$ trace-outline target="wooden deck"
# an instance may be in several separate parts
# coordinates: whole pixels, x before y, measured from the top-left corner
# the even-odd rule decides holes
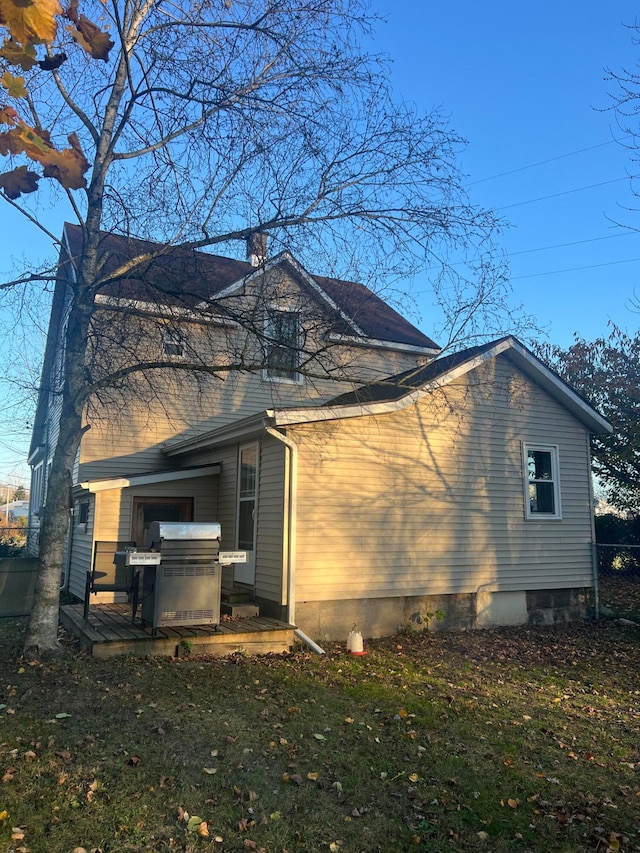
[[[60,607],[60,621],[64,628],[74,636],[79,638],[81,646],[95,657],[104,658],[121,655],[142,656],[150,655],[171,656],[184,656],[191,654],[228,655],[238,651],[253,654],[282,653],[290,650],[294,642],[294,626],[274,619],[256,616],[223,621],[217,626],[210,625],[158,628],[154,637],[149,627],[142,628],[138,619],[134,625],[131,620],[131,610],[128,604],[104,604],[91,606],[87,623],[83,617],[82,604],[73,604]]]

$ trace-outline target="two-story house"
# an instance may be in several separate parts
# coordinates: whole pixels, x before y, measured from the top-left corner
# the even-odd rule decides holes
[[[66,573],[69,591],[82,598],[95,541],[133,541],[142,547],[150,521],[220,521],[223,548],[247,550],[248,562],[225,569],[222,587],[246,589],[263,613],[294,623],[313,638],[344,638],[355,622],[367,636],[384,635],[439,609],[445,612],[444,625],[467,627],[557,618],[584,612],[585,593],[594,585],[589,435],[610,429],[606,421],[513,337],[441,357],[434,342],[363,285],[312,275],[287,251],[268,259],[262,238],[251,240],[246,261],[178,250],[107,234],[102,239],[103,279],[85,362],[95,385],[75,468]],[[32,469],[32,524],[45,504],[47,466],[57,439],[56,394],[73,258],[82,252],[80,228],[66,225],[30,458]],[[150,258],[127,275],[109,278],[109,271],[140,255]]]

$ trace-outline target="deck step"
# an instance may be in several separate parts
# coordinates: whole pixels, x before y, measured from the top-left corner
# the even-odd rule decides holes
[[[230,604],[239,603],[246,603],[251,601],[251,594],[249,591],[240,589],[222,589],[221,594],[221,600]]]
[[[255,616],[259,616],[259,606],[249,601],[233,602],[221,601],[221,612],[222,614],[237,618],[246,618]]]

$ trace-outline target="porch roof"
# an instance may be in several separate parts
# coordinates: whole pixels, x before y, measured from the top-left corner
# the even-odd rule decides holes
[[[220,475],[222,463],[217,462],[209,465],[165,471],[159,471],[136,474],[125,477],[98,478],[79,483],[79,487],[92,493],[113,489],[120,489],[135,486],[189,479],[198,477],[216,475]]]

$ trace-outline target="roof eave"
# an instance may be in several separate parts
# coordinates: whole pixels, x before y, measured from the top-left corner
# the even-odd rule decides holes
[[[405,353],[436,357],[441,351],[440,349],[431,347],[394,341],[369,338],[365,336],[361,337],[344,335],[337,333],[331,333],[328,337],[331,342],[336,343],[342,343],[351,346],[384,349],[391,351]]]
[[[163,449],[163,455],[172,458],[178,457],[201,450],[208,449],[216,445],[224,445],[235,441],[239,439],[244,440],[261,434],[267,426],[271,426],[273,422],[273,411],[262,411],[236,422],[178,441],[167,443]]]
[[[98,478],[85,481],[78,484],[79,488],[90,493],[146,485],[217,475],[221,473],[221,463],[219,462],[191,469],[180,469],[171,471],[151,472],[145,474],[133,475],[129,477]]]
[[[518,368],[582,422],[589,432],[594,434],[611,433],[613,429],[610,423],[513,337],[507,337],[497,341],[485,351],[470,358],[416,389],[408,389],[406,395],[391,401],[351,404],[341,406],[318,408],[274,409],[274,425],[282,426],[371,415],[378,415],[398,411],[414,403],[437,388],[445,386],[492,358],[504,353],[511,359]]]

